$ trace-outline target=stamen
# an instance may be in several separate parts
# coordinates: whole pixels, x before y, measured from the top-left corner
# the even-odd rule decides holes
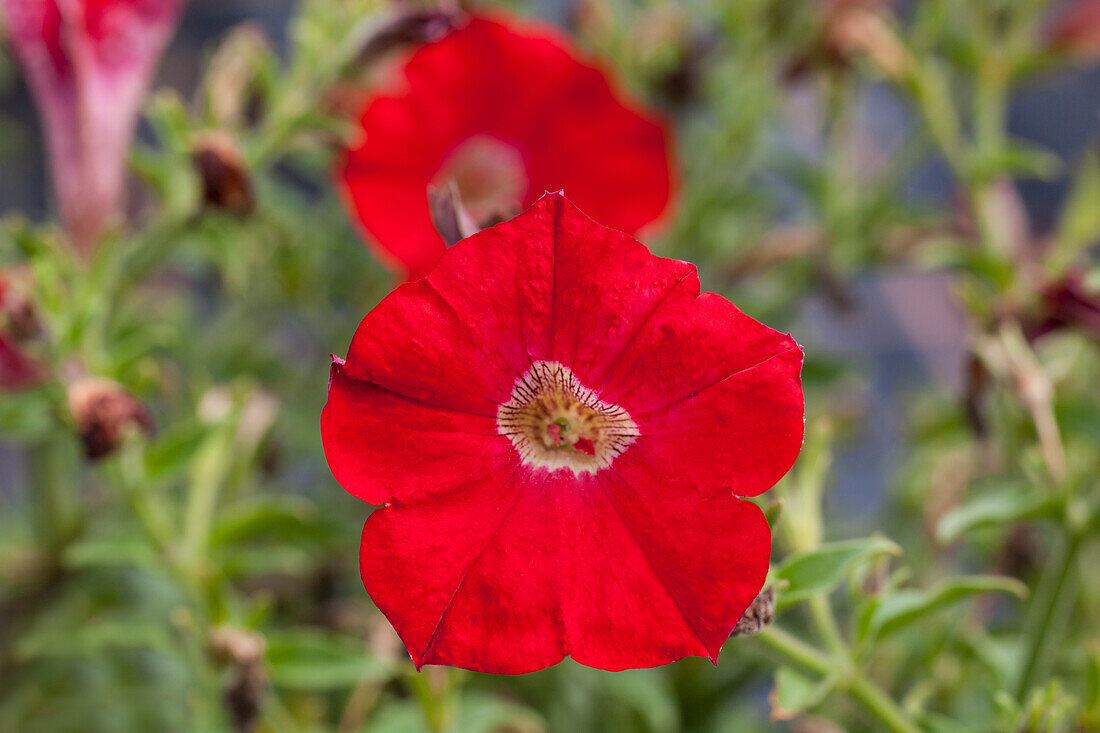
[[[609,466],[640,434],[636,425],[624,408],[600,400],[592,390],[582,385],[569,368],[557,362],[541,361],[533,364],[529,371],[516,380],[510,400],[498,407],[497,422],[498,433],[508,437],[524,461],[530,465],[553,471],[565,468],[572,470],[574,474],[593,473]]]

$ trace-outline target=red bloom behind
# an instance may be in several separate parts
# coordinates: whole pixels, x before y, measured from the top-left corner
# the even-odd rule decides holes
[[[427,278],[400,286],[363,319],[344,360],[335,360],[321,427],[326,456],[337,480],[353,495],[381,507],[370,516],[362,533],[361,572],[367,590],[402,638],[416,664],[449,664],[486,672],[519,673],[546,667],[569,655],[586,665],[607,669],[654,666],[694,654],[714,658],[763,583],[769,566],[770,530],[758,507],[737,497],[765,492],[788,470],[800,449],[803,431],[802,352],[792,338],[759,324],[717,294],[700,294],[697,273],[689,263],[656,257],[628,235],[599,226],[558,194],[548,194],[523,215],[470,237],[449,250]]]
[[[661,125],[619,100],[601,71],[578,61],[565,38],[546,26],[476,17],[438,41],[418,48],[404,67],[405,86],[394,95],[371,98],[361,116],[363,143],[348,152],[340,173],[348,200],[367,236],[385,258],[414,279],[428,273],[446,246],[431,224],[427,186],[455,181],[461,200],[476,222],[483,224],[507,219],[533,203],[544,190],[567,189],[574,200],[601,222],[632,234],[659,217],[667,206],[672,188],[667,134]]]
[[[0,0],[13,48],[35,98],[44,129],[52,179],[63,222],[78,247],[91,247],[109,219],[120,212],[126,157],[131,142],[140,102],[160,55],[171,34],[184,0]]]
[[[1047,47],[1087,61],[1094,59],[1100,54],[1100,0],[1077,0],[1061,7],[1045,30],[1043,40]]]

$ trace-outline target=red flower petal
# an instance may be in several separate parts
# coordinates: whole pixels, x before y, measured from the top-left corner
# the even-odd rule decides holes
[[[495,672],[529,672],[567,656],[608,670],[659,664],[688,655],[714,656],[765,580],[770,545],[768,528],[759,510],[733,495],[760,493],[781,477],[798,453],[802,435],[801,352],[793,340],[754,321],[716,295],[700,295],[693,266],[655,257],[625,234],[599,226],[557,194],[549,194],[523,215],[469,238],[447,251],[428,278],[398,288],[362,321],[344,365],[337,363],[321,426],[332,471],[347,490],[374,503],[390,502],[367,521],[360,564],[368,592],[400,633],[416,663],[442,663]]]
[[[449,491],[467,476],[486,474],[494,462],[505,465],[511,462],[511,446],[500,441],[494,418],[432,406],[384,389],[375,384],[346,377],[339,365],[333,365],[328,403],[322,417],[322,433],[327,457],[334,476],[356,496],[373,504],[410,501],[421,496]],[[408,465],[418,465],[418,471],[409,472]]]
[[[410,278],[420,278],[432,268],[445,247],[432,225],[425,190],[453,155],[472,140],[493,139],[514,150],[524,169],[518,179],[527,182],[516,203],[528,207],[544,190],[569,189],[570,195],[602,222],[631,233],[658,218],[667,205],[672,188],[667,135],[663,127],[622,103],[601,71],[578,61],[568,41],[548,26],[475,17],[467,25],[414,52],[405,68],[406,85],[397,95],[376,97],[367,104],[361,118],[363,143],[349,151],[340,173],[345,194],[368,238],[389,263],[403,267]]]
[[[767,571],[771,534],[759,508],[727,496],[703,497],[690,491],[657,508],[616,477],[576,479],[521,471],[477,478],[465,490],[399,508],[389,506],[375,512],[364,527],[360,569],[368,591],[402,638],[416,664],[449,664],[492,673],[524,673],[554,664],[568,654],[582,664],[609,670],[660,665],[692,654],[714,659],[742,613],[762,587]]]

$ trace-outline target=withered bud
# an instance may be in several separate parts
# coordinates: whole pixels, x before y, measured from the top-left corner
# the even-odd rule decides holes
[[[128,392],[118,383],[108,379],[96,377],[80,377],[69,384],[67,397],[68,405],[75,428],[82,441],[86,458],[96,460],[109,454],[121,444],[128,431],[136,429],[148,434],[153,432],[153,418],[148,408]]]
[[[747,636],[754,635],[773,622],[775,615],[775,598],[773,588],[769,587],[759,594],[745,612],[731,633],[731,637]]]
[[[890,30],[887,21],[890,2],[886,0],[823,0],[817,4],[819,13],[816,32],[807,48],[788,63],[785,74],[788,79],[796,79],[813,68],[823,67],[842,72],[850,66],[854,57],[862,53],[868,54],[876,65],[890,78],[899,78],[907,72],[910,64],[907,52]]]
[[[1059,280],[1051,283],[1045,287],[1041,293],[1037,316],[1024,324],[1025,335],[1031,340],[1055,331],[1070,328],[1077,329],[1100,342],[1100,290],[1090,289],[1082,273],[1072,272]]]
[[[226,134],[218,132],[206,132],[195,139],[192,160],[201,180],[203,202],[205,207],[242,215],[251,213],[255,203],[252,184],[247,164],[233,138]]]
[[[833,18],[828,31],[829,38],[828,42],[834,53],[845,59],[863,52],[883,74],[894,81],[900,81],[909,76],[913,63],[908,51],[891,28],[881,7],[882,3],[854,0],[839,0],[836,4],[841,8]]]
[[[23,272],[21,267],[11,270],[0,270],[0,331],[19,341],[33,338],[41,333],[42,327],[31,299],[27,295],[28,288],[26,281],[30,276],[29,271]]]
[[[258,729],[262,704],[267,681],[263,668],[257,665],[239,669],[223,693],[223,698],[237,733],[252,733]]]
[[[261,634],[245,629],[226,626],[222,626],[212,630],[207,641],[207,649],[210,656],[216,663],[243,666],[256,664],[261,660],[265,647],[265,640]]]
[[[389,53],[407,46],[435,41],[463,22],[465,16],[458,6],[427,9],[418,9],[406,8],[399,10],[387,18],[371,23],[363,30],[355,58],[355,65],[359,67],[370,65]]]
[[[1042,549],[1040,539],[1037,531],[1034,527],[1025,525],[1016,525],[1009,532],[996,560],[995,566],[998,573],[1018,578],[1025,578],[1039,566],[1042,556]]]
[[[875,560],[867,573],[862,579],[860,585],[860,589],[863,594],[867,596],[876,596],[882,593],[889,579],[889,575],[890,557],[880,557]]]
[[[256,81],[263,67],[273,62],[274,54],[266,35],[257,23],[247,22],[233,28],[209,61],[203,83],[209,113],[219,127],[237,127],[250,122],[258,102],[256,95]]]
[[[719,46],[719,37],[713,29],[693,22],[689,13],[679,6],[665,4],[652,7],[641,13],[632,31],[631,46],[636,49],[644,66],[654,70],[653,84],[656,91],[671,104],[679,106],[688,104],[697,96],[706,66],[707,57]]]
[[[480,226],[463,206],[457,187],[452,180],[443,185],[429,185],[428,191],[429,208],[433,224],[448,247],[480,230]]]
[[[261,635],[246,629],[227,627],[219,627],[211,632],[207,643],[208,653],[215,662],[232,666],[233,673],[223,695],[224,701],[237,733],[251,733],[257,729],[263,698],[267,683],[267,677],[262,664],[262,659],[265,643]]]

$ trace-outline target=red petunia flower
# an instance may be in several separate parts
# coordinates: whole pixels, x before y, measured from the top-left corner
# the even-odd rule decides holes
[[[428,273],[446,247],[432,225],[427,187],[454,182],[464,206],[477,224],[493,223],[510,217],[532,204],[544,190],[567,189],[574,200],[599,221],[632,234],[657,219],[666,208],[672,188],[667,134],[661,124],[619,100],[602,71],[578,61],[568,41],[548,26],[475,17],[440,40],[420,47],[404,66],[404,87],[394,94],[373,97],[361,115],[362,143],[349,151],[340,171],[345,197],[379,254],[413,280]]]
[[[368,518],[362,536],[361,573],[368,592],[399,633],[416,664],[448,664],[486,672],[521,673],[552,665],[568,654],[582,664],[612,670],[660,665],[692,654],[714,658],[765,580],[770,554],[770,529],[758,507],[737,497],[765,492],[788,470],[799,451],[803,433],[802,352],[794,340],[753,320],[720,296],[700,292],[694,265],[654,256],[641,244],[586,217],[560,194],[548,194],[521,216],[477,234],[450,248],[427,278],[400,286],[363,319],[344,360],[335,359],[321,426],[327,460],[337,480],[353,495],[381,507]]]
[[[62,220],[77,246],[86,249],[92,245],[109,220],[120,212],[126,158],[131,142],[141,99],[185,0],[0,0],[11,42],[32,91],[44,129],[51,174]]]

